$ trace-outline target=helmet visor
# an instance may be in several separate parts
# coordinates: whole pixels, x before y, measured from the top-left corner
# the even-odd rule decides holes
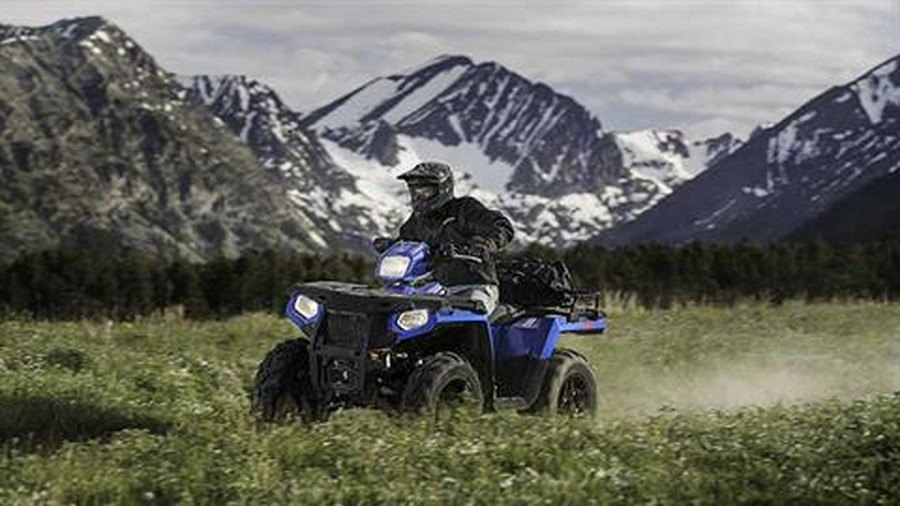
[[[410,185],[409,189],[412,207],[417,208],[426,203],[437,195],[439,189],[434,185]]]

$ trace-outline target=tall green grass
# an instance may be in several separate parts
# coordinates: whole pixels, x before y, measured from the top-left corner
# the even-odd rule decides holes
[[[153,319],[130,323],[52,323],[9,321],[0,324],[0,504],[58,503],[466,503],[623,504],[646,503],[892,503],[900,495],[900,397],[891,392],[900,388],[900,306],[868,304],[796,305],[774,308],[750,306],[727,309],[693,308],[675,311],[617,311],[610,315],[610,332],[599,338],[568,337],[565,344],[588,354],[601,383],[603,415],[597,420],[571,420],[503,414],[456,420],[441,425],[364,410],[337,413],[326,425],[257,427],[248,413],[247,390],[258,361],[272,344],[294,333],[288,323],[266,315],[249,315],[226,321],[198,323],[176,319]]]

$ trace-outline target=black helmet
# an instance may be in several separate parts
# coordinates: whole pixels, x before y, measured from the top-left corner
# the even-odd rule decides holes
[[[397,178],[406,181],[410,192],[412,207],[415,212],[425,212],[437,209],[453,198],[454,194],[454,181],[452,171],[448,165],[438,162],[423,162],[418,164],[412,169],[402,174]]]

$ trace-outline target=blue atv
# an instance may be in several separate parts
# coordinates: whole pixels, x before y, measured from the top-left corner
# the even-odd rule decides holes
[[[258,368],[251,396],[253,409],[263,420],[272,421],[293,413],[308,421],[321,420],[337,408],[363,406],[410,412],[436,413],[461,403],[479,412],[506,409],[534,412],[593,415],[597,409],[597,383],[586,358],[573,350],[556,347],[561,333],[595,334],[603,332],[607,325],[595,294],[568,293],[549,304],[521,304],[521,295],[535,292],[526,285],[506,285],[501,267],[500,305],[489,315],[481,302],[447,295],[445,288],[433,279],[428,244],[403,241],[392,245],[379,256],[375,271],[382,287],[327,281],[298,284],[291,287],[285,315],[300,329],[302,336],[280,343],[269,352]],[[481,261],[477,258],[456,255],[454,261]]]

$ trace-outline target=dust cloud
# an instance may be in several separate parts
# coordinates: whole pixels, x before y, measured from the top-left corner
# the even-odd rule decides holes
[[[718,361],[712,364],[696,363],[689,369],[655,374],[646,370],[641,371],[629,381],[628,392],[609,392],[601,402],[612,408],[612,413],[627,414],[649,414],[667,410],[692,411],[713,409],[728,410],[750,407],[766,407],[807,403],[831,399],[849,399],[867,395],[900,391],[900,362],[894,354],[890,353],[868,361],[849,360],[838,356],[782,356],[739,358],[732,361]]]
[[[690,407],[730,408],[811,402],[832,398],[850,398],[862,395],[900,389],[900,365],[879,363],[860,373],[863,377],[855,377],[842,370],[839,365],[792,360],[758,364],[736,364],[730,367],[721,368],[716,372],[694,379],[690,390],[684,392],[684,403]]]

